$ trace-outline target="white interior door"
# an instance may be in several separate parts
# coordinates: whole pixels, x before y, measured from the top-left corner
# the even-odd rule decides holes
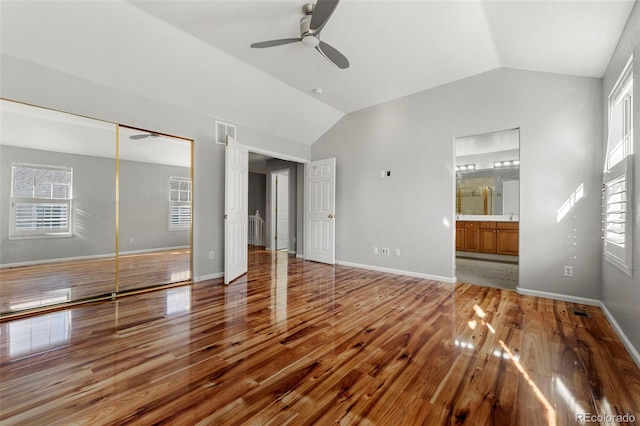
[[[288,249],[289,245],[289,178],[288,173],[277,173],[276,178],[276,250]]]
[[[225,255],[224,283],[228,284],[233,280],[247,272],[248,268],[247,256],[248,252],[247,234],[248,216],[248,149],[228,135],[225,153]]]
[[[324,263],[335,264],[335,184],[336,162],[334,158],[305,163],[305,215],[304,219],[305,237],[305,249],[304,253],[305,259]]]

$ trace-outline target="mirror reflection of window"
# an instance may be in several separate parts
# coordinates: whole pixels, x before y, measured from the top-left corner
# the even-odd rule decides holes
[[[67,345],[70,341],[71,335],[71,320],[72,312],[68,310],[32,317],[23,320],[11,321],[8,327],[9,359],[15,359],[43,352]]]
[[[10,204],[11,208],[11,216],[10,239],[33,236],[67,236],[72,234],[71,222],[72,216],[72,176],[73,172],[71,167],[61,167],[53,166],[12,163],[12,179]]]
[[[191,181],[189,177],[178,177],[172,176],[170,179],[170,213],[169,230],[188,230],[191,224]]]

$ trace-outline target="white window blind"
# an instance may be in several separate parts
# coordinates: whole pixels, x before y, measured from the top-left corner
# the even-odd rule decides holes
[[[12,171],[10,229],[10,238],[17,238],[47,236],[65,236],[71,234],[72,204],[72,168],[54,166],[12,163]]]
[[[179,177],[170,177],[170,191],[169,214],[169,230],[180,230],[189,229],[191,222],[191,198],[192,194],[191,187],[191,182],[189,178]]]
[[[631,57],[609,97],[609,113],[607,149],[605,160],[605,169],[603,183],[603,203],[604,255],[606,260],[620,269],[628,275],[632,275],[632,222],[633,214],[632,209],[633,157],[632,153],[633,139],[633,128],[632,124],[633,112],[633,83],[632,66],[633,62]]]

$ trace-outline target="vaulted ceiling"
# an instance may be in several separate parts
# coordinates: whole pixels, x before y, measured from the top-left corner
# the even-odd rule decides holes
[[[299,36],[299,21],[305,1],[117,1],[0,1],[2,54],[237,124],[303,144],[312,144],[344,114],[501,67],[601,78],[633,6],[633,0],[511,1],[417,1],[342,0],[322,32],[322,38],[349,58],[350,67],[342,71],[313,50],[298,43],[265,49],[251,49],[251,42]],[[316,88],[322,88],[322,94],[313,93]]]

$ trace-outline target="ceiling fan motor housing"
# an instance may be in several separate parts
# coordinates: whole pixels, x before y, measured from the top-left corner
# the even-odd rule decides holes
[[[300,27],[301,41],[303,45],[314,48],[319,45],[319,39],[317,35],[310,29],[311,19],[311,15],[304,15],[300,20]]]

